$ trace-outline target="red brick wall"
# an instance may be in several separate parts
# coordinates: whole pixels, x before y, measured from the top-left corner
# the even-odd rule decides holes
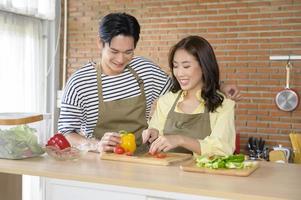
[[[237,103],[236,116],[236,122],[237,132],[241,133],[242,147],[243,149],[249,136],[261,137],[268,141],[269,145],[282,144],[286,146],[291,146],[288,135],[292,130],[301,133],[301,105],[295,112],[284,112],[277,109],[274,102],[274,97],[285,85],[285,61],[269,61],[269,55],[285,55],[294,54],[301,55],[301,0],[244,0],[240,1],[234,0],[219,1],[189,0],[184,1],[174,0],[138,0],[88,0],[86,1],[69,1],[68,12],[68,76],[90,59],[97,60],[99,53],[95,42],[98,28],[98,19],[110,12],[127,12],[136,16],[142,26],[141,40],[138,45],[135,53],[152,59],[168,73],[167,57],[170,46],[183,37],[192,34],[203,36],[210,41],[215,50],[220,66],[222,79],[240,86],[244,99]],[[293,72],[291,78],[291,86],[301,95],[301,61],[293,61]]]

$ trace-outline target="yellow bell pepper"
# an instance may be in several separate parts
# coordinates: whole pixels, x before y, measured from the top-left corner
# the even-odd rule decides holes
[[[136,149],[136,146],[135,135],[132,133],[124,131],[120,131],[121,137],[121,142],[120,146],[126,151],[124,152],[129,152],[134,153]]]

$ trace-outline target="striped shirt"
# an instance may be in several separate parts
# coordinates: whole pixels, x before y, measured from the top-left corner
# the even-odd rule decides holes
[[[62,98],[60,114],[58,124],[58,131],[64,134],[72,132],[82,133],[88,137],[92,137],[93,132],[98,120],[98,103],[99,105],[97,82],[97,73],[92,63],[88,63],[72,75],[68,81]],[[143,80],[147,106],[146,111],[146,118],[148,118],[151,108],[152,103],[160,96],[168,92],[172,82],[170,77],[151,61],[141,57],[134,57],[129,65],[137,74]],[[102,83],[103,96],[104,102],[128,98],[137,96],[141,94],[137,80],[135,78],[128,68],[127,68],[120,74],[115,76],[101,75]]]

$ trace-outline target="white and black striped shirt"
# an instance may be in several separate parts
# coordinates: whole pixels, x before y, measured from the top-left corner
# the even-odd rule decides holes
[[[59,133],[60,132],[64,134],[72,132],[81,132],[88,137],[91,137],[98,119],[98,105],[99,101],[98,97],[97,78],[97,73],[94,67],[90,62],[72,75],[68,81],[62,98],[61,109],[58,124]],[[139,77],[143,80],[147,106],[146,111],[146,118],[148,118],[153,101],[168,91],[171,86],[172,81],[168,75],[152,62],[142,57],[134,57],[129,65],[135,70]],[[120,99],[124,99],[140,95],[140,90],[137,81],[127,67],[122,74],[114,76],[109,76],[102,74],[102,81],[103,97],[104,101],[111,101]]]

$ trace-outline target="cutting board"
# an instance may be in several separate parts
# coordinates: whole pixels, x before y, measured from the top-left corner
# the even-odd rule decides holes
[[[100,158],[104,160],[120,161],[136,163],[148,164],[155,165],[161,165],[166,166],[175,163],[187,160],[191,158],[192,158],[192,155],[190,154],[176,153],[166,153],[166,157],[164,158],[157,158],[147,153],[137,156],[128,156],[123,154],[119,155],[121,154],[109,153],[105,152],[100,154]]]
[[[203,168],[197,167],[194,160],[191,161],[186,163],[180,166],[180,167],[183,171],[192,172],[204,173],[213,174],[225,175],[234,176],[241,176],[245,177],[250,175],[252,173],[259,167],[259,163],[257,161],[253,161],[253,166],[249,168],[241,169],[215,169]]]

